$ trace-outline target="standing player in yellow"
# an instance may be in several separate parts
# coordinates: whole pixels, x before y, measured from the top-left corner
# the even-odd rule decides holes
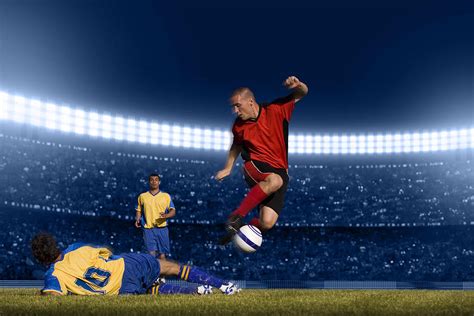
[[[212,287],[218,288],[223,294],[230,295],[237,293],[241,290],[233,283],[219,279],[198,268],[180,264],[170,261],[156,258],[149,254],[128,253],[114,256],[109,248],[90,244],[76,243],[71,245],[61,252],[57,245],[55,237],[48,233],[40,233],[33,238],[31,245],[33,255],[42,264],[49,265],[49,269],[45,274],[45,284],[40,294],[47,295],[65,295],[69,294],[84,295],[106,295],[129,294],[212,294]],[[201,284],[201,286],[187,287],[155,283],[159,276],[177,276],[186,281]]]
[[[146,249],[151,255],[163,259],[170,255],[170,246],[169,233],[167,225],[167,219],[175,216],[176,211],[170,195],[168,193],[160,191],[159,187],[160,183],[160,176],[154,173],[149,175],[149,191],[139,194],[136,212],[136,217],[135,226],[138,228],[143,227],[143,234]]]

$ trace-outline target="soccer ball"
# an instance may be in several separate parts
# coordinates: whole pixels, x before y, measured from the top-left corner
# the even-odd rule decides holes
[[[236,247],[242,251],[248,253],[252,253],[256,251],[260,247],[262,243],[262,235],[260,230],[256,227],[252,225],[246,225],[241,227],[233,237],[233,242]]]

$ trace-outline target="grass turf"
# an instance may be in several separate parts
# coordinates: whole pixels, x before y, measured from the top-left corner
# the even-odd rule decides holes
[[[281,290],[244,290],[236,296],[225,296],[219,293],[208,296],[193,296],[179,295],[157,296],[144,295],[136,296],[81,296],[47,297],[35,295],[38,291],[33,289],[0,289],[0,315],[35,314],[90,315],[119,314],[124,316],[149,314],[176,315],[341,315],[474,315],[474,291],[441,291],[419,290],[293,290],[289,289]]]

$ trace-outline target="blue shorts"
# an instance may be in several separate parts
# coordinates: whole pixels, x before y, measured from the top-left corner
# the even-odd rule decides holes
[[[160,265],[157,259],[151,255],[147,254],[129,253],[120,255],[124,260],[125,268],[122,280],[122,284],[118,294],[144,294],[148,288],[150,288],[160,275]]]
[[[148,252],[154,251],[160,254],[164,254],[170,257],[170,247],[169,232],[168,227],[158,228],[144,228],[143,231],[145,246]]]

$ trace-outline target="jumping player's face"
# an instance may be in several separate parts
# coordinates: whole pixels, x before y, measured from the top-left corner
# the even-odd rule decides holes
[[[149,182],[150,188],[151,190],[155,190],[158,189],[159,185],[160,182],[158,177],[154,176],[153,176],[149,178]]]
[[[235,95],[230,98],[230,102],[232,107],[233,114],[234,112],[239,118],[243,120],[247,120],[253,118],[254,118],[255,112],[253,108],[252,107],[253,102],[254,102],[252,98],[244,98],[240,95]]]

